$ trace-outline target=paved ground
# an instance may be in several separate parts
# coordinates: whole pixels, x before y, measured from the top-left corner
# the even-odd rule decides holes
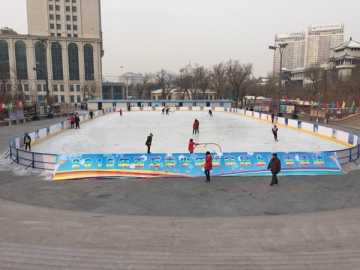
[[[265,270],[291,269],[296,270],[312,269],[333,270],[337,269],[360,270],[360,207],[351,207],[359,204],[358,188],[356,167],[353,163],[345,168],[350,173],[340,177],[294,178],[281,179],[280,185],[272,188],[268,185],[269,179],[259,178],[218,179],[206,184],[201,178],[185,182],[181,179],[161,180],[88,181],[55,182],[43,180],[47,177],[35,171],[24,172],[24,168],[17,165],[15,170],[2,160],[0,176],[0,269],[15,270],[22,269],[49,270],[151,269],[177,270],[181,269],[220,270]],[[6,152],[8,141],[14,136],[37,129],[55,120],[45,120],[1,129],[0,151]],[[317,204],[333,209],[349,207],[343,210],[324,211]],[[297,212],[322,211],[314,213],[275,215],[281,213]],[[239,216],[251,215],[250,211],[263,216]],[[129,204],[122,207],[117,206],[125,202]],[[169,217],[171,211],[177,217]],[[139,205],[143,200],[149,204]],[[352,130],[358,135],[360,130]],[[71,211],[61,209],[82,210]]]

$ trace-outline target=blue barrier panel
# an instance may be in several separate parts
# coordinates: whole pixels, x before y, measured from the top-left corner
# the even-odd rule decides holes
[[[183,178],[204,176],[204,171],[203,166],[205,158],[205,153],[178,153],[176,154],[90,154],[66,155],[57,155],[55,165],[53,180],[88,179],[134,178],[139,177],[143,178],[160,177],[166,178],[168,177]],[[278,157],[281,161],[282,169],[280,175],[337,175],[342,174],[338,158],[336,152],[294,152],[286,153],[278,152]],[[243,152],[235,152],[231,153],[223,153],[213,154],[213,168],[211,171],[211,176],[270,176],[267,166],[272,156],[272,153],[266,152],[257,152],[253,153]]]

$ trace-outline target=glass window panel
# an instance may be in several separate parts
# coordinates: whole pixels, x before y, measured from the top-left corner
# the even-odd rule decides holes
[[[68,46],[69,72],[69,79],[72,80],[79,80],[79,63],[78,50],[78,46],[74,43],[70,43]]]
[[[53,85],[54,92],[55,90],[57,93],[58,89],[58,85]]]
[[[9,56],[8,43],[4,40],[0,40],[0,62],[2,71],[1,72],[5,75],[3,75],[5,79],[10,79],[10,71],[9,60]]]
[[[84,47],[84,55],[85,73],[85,80],[94,80],[94,61],[93,52],[93,48],[91,44],[85,44]]]
[[[24,42],[19,40],[20,41],[16,41],[15,46],[16,66],[17,79],[21,80],[22,79],[28,79],[27,61],[26,52],[26,47]]]
[[[70,91],[73,92],[74,90],[74,85],[70,85]]]
[[[63,68],[62,53],[62,49],[61,45],[57,42],[51,44],[52,63],[53,75],[53,79],[56,80],[63,80]]]
[[[64,85],[60,85],[60,91],[64,92]]]

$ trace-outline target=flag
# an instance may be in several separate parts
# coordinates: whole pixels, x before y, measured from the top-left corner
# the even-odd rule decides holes
[[[353,101],[351,106],[352,110],[355,106],[355,101]]]
[[[321,104],[318,100],[317,105],[319,109],[321,105]]]
[[[303,104],[304,106],[306,101],[304,97],[303,102]]]
[[[53,98],[52,105],[55,105],[55,100]]]
[[[342,109],[345,109],[346,104],[343,100],[342,105]]]
[[[296,98],[296,103],[299,104],[300,104],[300,99],[298,98]]]
[[[328,103],[325,103],[324,105],[325,109],[328,109]]]
[[[22,101],[19,102],[19,107],[22,108],[23,104],[22,106]]]
[[[287,105],[289,102],[288,98],[287,97],[285,101]]]
[[[335,107],[335,105],[333,101],[332,103],[332,109],[336,108]]]
[[[340,103],[338,102],[337,101],[336,106],[337,110],[341,109],[340,108]]]
[[[310,103],[312,107],[314,104],[314,102],[312,101]]]

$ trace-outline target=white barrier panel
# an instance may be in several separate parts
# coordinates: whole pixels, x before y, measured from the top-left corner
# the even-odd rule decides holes
[[[293,128],[298,128],[298,121],[292,119],[288,119],[288,126],[295,127]]]
[[[337,133],[337,139],[338,139],[344,142],[348,143],[349,133],[347,133],[343,131],[338,130]]]
[[[303,122],[302,123],[302,130],[305,130],[310,132],[314,132],[314,125],[309,123]]]

